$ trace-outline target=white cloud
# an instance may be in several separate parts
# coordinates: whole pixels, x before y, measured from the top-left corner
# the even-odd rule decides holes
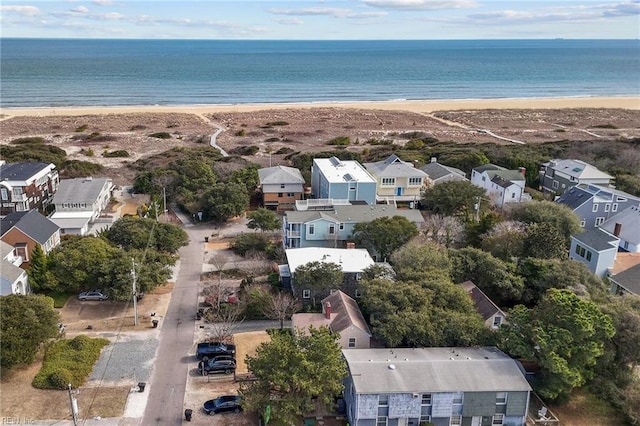
[[[372,7],[410,11],[428,10],[463,9],[477,7],[478,3],[473,0],[363,0],[363,3]]]
[[[276,22],[283,25],[301,25],[305,22],[300,19],[296,17],[291,17],[293,18],[285,18],[277,20]]]
[[[71,12],[85,14],[89,12],[89,10],[87,7],[83,6],[78,6],[76,7],[71,9]]]
[[[328,16],[336,18],[357,19],[363,19],[379,17],[387,15],[387,12],[357,12],[350,9],[317,7],[312,8],[294,9],[269,9],[268,12],[276,15],[299,16]]]
[[[40,14],[40,9],[34,6],[29,6],[7,5],[2,5],[0,8],[0,12],[20,15],[27,16],[35,16]]]
[[[109,6],[113,5],[113,1],[111,0],[92,0],[92,3],[98,6]]]

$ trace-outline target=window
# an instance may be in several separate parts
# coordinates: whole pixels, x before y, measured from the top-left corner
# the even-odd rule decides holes
[[[552,188],[555,189],[559,188],[558,187],[558,181],[556,181],[554,180],[552,184]]]
[[[342,230],[340,231],[344,230],[344,223],[340,223],[339,226],[339,230]]]
[[[335,224],[330,224],[329,227],[329,231],[328,229],[329,234],[335,234],[336,229],[335,228]]]
[[[422,178],[420,177],[410,177],[409,180],[409,186],[422,186]]]
[[[617,212],[618,208],[618,204],[616,203],[614,203],[612,207],[612,212]]]
[[[361,297],[361,293],[359,289],[356,289],[355,292],[355,298],[359,298]]]
[[[511,198],[514,199],[516,194],[515,193],[514,191],[511,195]]]
[[[486,181],[486,177],[484,176],[482,176],[482,181],[485,182]]]
[[[431,405],[432,403],[432,394],[423,394],[422,396],[421,405]]]
[[[0,187],[0,195],[2,200],[8,200],[8,193],[7,188],[2,187],[1,189]]]
[[[311,294],[310,291],[311,290],[305,289],[307,290],[303,290],[302,295],[303,299],[310,299]]]
[[[451,403],[456,404],[462,404],[463,402],[463,393],[459,392],[454,395],[453,402]]]
[[[581,220],[580,223],[580,227],[584,228],[586,226],[586,222],[585,220]]]
[[[376,426],[387,426],[388,418],[384,416],[382,417],[377,417]]]
[[[495,414],[493,417],[492,421],[492,425],[503,425],[504,418],[504,414]]]
[[[591,251],[587,251],[586,254],[586,259],[587,261],[591,261],[592,256],[592,252]]]
[[[388,178],[382,178],[382,183],[381,181],[382,186],[395,186],[395,178],[390,178],[386,177]]]
[[[576,245],[575,253],[579,255],[579,256],[584,258],[585,256],[586,249],[583,247],[579,245]]]
[[[452,414],[450,420],[450,425],[453,426],[461,426],[462,424],[462,415],[456,414]]]
[[[598,204],[594,204],[592,208],[592,212],[597,212],[598,210],[599,205]]]
[[[296,194],[292,192],[288,192],[287,195],[289,197],[294,197],[295,195]]]
[[[507,400],[507,393],[505,392],[497,392],[496,395],[496,404],[500,404],[501,405],[506,404]]]
[[[281,192],[279,192],[277,196],[279,197],[277,198],[282,198],[283,197],[283,193]]]
[[[605,218],[603,217],[597,217],[595,223],[596,226],[598,226],[602,224],[604,222]]]
[[[310,224],[308,228],[308,231],[309,235],[314,235],[315,231],[315,226],[314,224]]]
[[[502,317],[498,316],[495,316],[493,319],[493,327],[496,328],[500,326],[502,322]]]
[[[623,248],[626,250],[628,250],[629,246],[629,242],[627,241],[625,241],[623,245]]]
[[[616,201],[621,202],[626,202],[627,200],[626,198],[619,196],[617,196],[616,199]]]
[[[285,184],[283,182],[281,185],[280,183],[280,188],[283,189],[285,188]]]
[[[429,415],[421,415],[420,420],[421,424],[423,422],[431,422],[431,416]]]
[[[356,273],[355,276],[356,281],[360,281],[362,278],[362,273]]]
[[[356,348],[356,338],[349,338],[348,341],[348,348]]]
[[[609,212],[610,210],[611,205],[609,204],[605,204],[604,209],[605,212]]]
[[[389,396],[387,395],[379,395],[379,401],[378,406],[381,407],[388,407],[389,403]]]

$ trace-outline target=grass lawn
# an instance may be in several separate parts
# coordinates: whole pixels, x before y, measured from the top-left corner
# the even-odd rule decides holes
[[[626,424],[622,415],[606,401],[599,399],[593,394],[586,389],[581,389],[573,392],[570,401],[562,405],[549,405],[550,410],[556,414],[562,426],[589,426],[593,425],[606,426],[617,426]]]
[[[51,291],[44,294],[47,296],[53,298],[54,302],[54,308],[62,308],[70,297],[75,295],[73,293],[61,291]]]

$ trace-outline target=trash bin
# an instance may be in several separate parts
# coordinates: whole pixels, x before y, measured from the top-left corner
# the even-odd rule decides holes
[[[138,389],[140,393],[144,392],[146,385],[146,383],[144,382],[139,382],[138,385]]]
[[[153,328],[157,328],[158,326],[159,321],[156,319],[152,320],[152,322]]]
[[[193,410],[189,409],[185,409],[185,413],[184,411],[185,416],[185,420],[187,421],[191,421]]]
[[[204,237],[206,243],[207,242],[209,241],[209,237],[207,236]]]

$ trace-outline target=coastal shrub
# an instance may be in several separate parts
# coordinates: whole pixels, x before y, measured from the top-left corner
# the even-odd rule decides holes
[[[283,147],[274,153],[275,155],[288,154],[292,153],[295,151],[292,149],[287,147]]]
[[[422,149],[425,145],[425,143],[420,139],[412,139],[405,144],[404,148],[406,149],[413,150],[417,150]]]
[[[249,156],[254,155],[259,151],[259,147],[254,145],[250,145],[252,146],[247,146],[237,147],[229,151],[231,155],[232,154],[234,155]]]
[[[175,123],[170,123],[168,124],[167,124],[166,128],[175,128],[179,127],[179,125]]]
[[[103,172],[104,168],[102,165],[91,162],[84,161],[78,160],[65,160],[60,167],[60,173],[61,177],[68,178],[73,178],[90,176],[98,174]]]
[[[244,137],[246,133],[245,129],[241,129],[235,133],[235,136],[242,137]]]
[[[124,157],[128,157],[131,155],[125,150],[113,150],[115,151],[108,152],[104,152],[103,151],[102,156],[108,158],[113,158],[120,157],[120,158]]]
[[[101,136],[101,133],[99,132],[94,132],[90,134],[85,138],[89,140],[97,138]]]
[[[350,145],[350,138],[347,136],[340,136],[332,139],[328,142],[327,141],[327,145],[338,146],[346,146]]]
[[[12,140],[10,143],[15,145],[28,144],[43,144],[45,140],[41,137],[26,137],[24,138],[20,138]]]
[[[91,157],[95,156],[95,154],[94,150],[90,148],[89,149],[85,149],[83,148],[80,150],[80,154],[82,154],[86,156]]]
[[[63,163],[66,158],[66,152],[62,149],[53,145],[30,143],[32,144],[23,144],[18,146],[4,145],[0,145],[0,157],[8,163],[19,162],[27,162],[31,161],[35,162],[52,163],[59,167]]]
[[[289,123],[285,121],[275,121],[271,122],[267,122],[266,125],[266,126],[270,127],[279,126],[285,126],[289,125]]]
[[[240,235],[236,236],[230,245],[230,248],[236,253],[242,256],[246,256],[249,252],[268,252],[273,244],[268,236],[258,233],[241,233]]]
[[[275,142],[280,141],[280,138],[276,137],[272,137],[267,139],[264,141],[268,143],[271,142]]]
[[[75,132],[79,132],[77,133],[83,132],[87,130],[88,126],[87,124],[83,124],[75,129]]]
[[[80,335],[72,339],[64,339],[51,343],[46,350],[42,367],[33,380],[31,385],[40,389],[66,389],[69,383],[74,387],[78,387],[83,384],[91,372],[95,363],[98,359],[102,348],[110,343],[107,339],[99,338],[91,338],[85,335]]]
[[[606,124],[593,125],[590,127],[594,128],[607,129],[617,129],[617,126],[616,126],[612,124],[608,123]]]
[[[171,134],[166,132],[157,132],[149,135],[149,137],[151,137],[161,139],[171,139]]]
[[[371,138],[366,141],[367,144],[372,145],[391,145],[394,143],[393,140],[383,139]]]
[[[139,124],[135,125],[134,125],[129,128],[130,131],[134,131],[147,129],[147,127],[143,125]]]

